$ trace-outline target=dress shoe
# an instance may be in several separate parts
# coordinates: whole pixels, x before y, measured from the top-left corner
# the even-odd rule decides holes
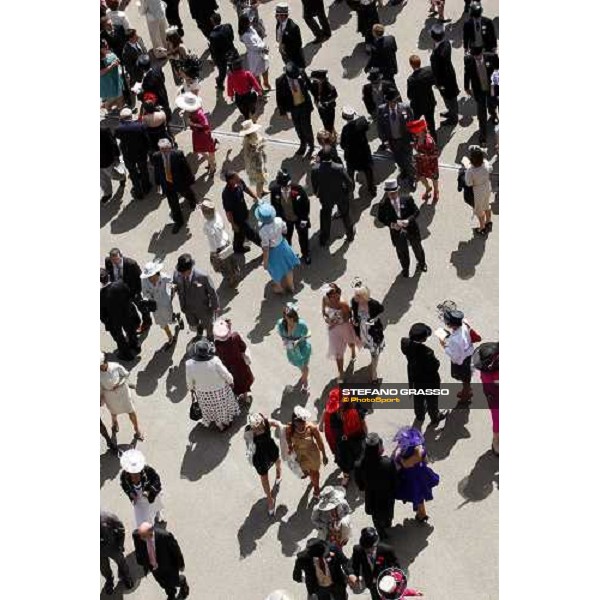
[[[172,229],[172,234],[177,234],[181,229],[183,225],[182,223],[174,223]]]
[[[438,411],[438,416],[434,419],[431,419],[430,425],[434,427],[435,427],[440,424],[439,423],[447,418],[449,414],[449,410],[446,409]]]
[[[187,583],[187,581],[185,584],[181,586],[179,593],[177,597],[177,600],[182,600],[188,597],[189,595],[189,587]]]
[[[346,240],[349,242],[353,242],[355,238],[356,234],[356,230],[355,227],[353,227],[351,233],[347,235],[346,236]]]
[[[114,582],[109,580],[107,580],[103,588],[103,593],[107,595],[112,595],[114,592]]]
[[[407,269],[401,271],[401,276],[405,278],[408,278],[409,276],[409,270]]]
[[[303,147],[302,144],[296,152],[295,151],[295,156],[302,156],[304,155],[306,151],[306,146],[304,145]]]
[[[417,268],[423,272],[427,272],[428,268],[426,263],[422,263],[418,265]]]

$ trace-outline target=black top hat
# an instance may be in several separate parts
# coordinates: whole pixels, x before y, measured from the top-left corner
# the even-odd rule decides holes
[[[309,555],[314,558],[323,557],[329,547],[328,543],[324,540],[313,538],[307,541],[306,549],[307,549]]]
[[[190,270],[194,265],[194,261],[192,257],[189,253],[184,253],[178,257],[176,268],[177,272],[184,272]]]
[[[483,11],[482,5],[478,2],[472,2],[470,6],[470,16],[477,18],[481,16]]]
[[[383,78],[382,74],[379,69],[380,68],[374,67],[369,70],[368,76],[368,80],[371,81],[377,81]]]
[[[144,70],[149,68],[151,65],[151,60],[149,55],[147,54],[141,54],[137,59],[136,63],[139,68]]]
[[[325,69],[316,69],[311,71],[311,78],[322,79],[326,78],[327,76],[328,71]]]
[[[459,310],[452,310],[444,312],[444,322],[448,325],[461,326],[464,318],[464,313]]]
[[[276,183],[279,185],[283,186],[287,186],[291,181],[291,177],[288,171],[287,170],[282,168],[278,172],[276,176]]]
[[[394,88],[390,88],[385,91],[384,95],[384,99],[389,102],[389,101],[393,101],[398,100],[398,99],[400,95],[397,89]]]
[[[430,35],[434,41],[441,41],[445,36],[445,30],[443,24],[439,23],[435,23],[430,29]]]
[[[372,432],[368,434],[367,434],[365,442],[366,446],[371,447],[378,447],[382,442],[382,441],[380,437],[377,433]]]
[[[359,545],[364,548],[372,548],[379,540],[379,536],[376,529],[373,527],[367,527],[362,529],[359,541]]]
[[[409,336],[410,340],[415,341],[423,341],[427,339],[432,333],[431,328],[427,325],[423,323],[419,322],[412,325],[409,331]]]

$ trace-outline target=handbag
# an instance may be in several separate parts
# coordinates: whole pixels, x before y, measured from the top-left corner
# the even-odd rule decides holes
[[[191,420],[196,421],[200,420],[202,417],[202,412],[201,407],[197,398],[195,391],[192,390],[192,400],[189,411],[189,416]]]
[[[469,325],[468,326],[471,343],[477,343],[482,341],[482,338],[480,334]]]

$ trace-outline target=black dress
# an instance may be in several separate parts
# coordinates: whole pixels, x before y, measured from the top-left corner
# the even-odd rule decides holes
[[[346,436],[344,430],[344,417],[342,409],[331,415],[330,423],[336,439],[334,458],[337,465],[343,472],[348,474],[352,472],[363,453],[365,436],[364,430],[351,436]],[[360,407],[358,408],[349,408],[346,412],[356,410],[364,428],[364,421],[365,411]]]
[[[259,475],[266,475],[271,467],[275,464],[279,457],[279,450],[271,434],[270,426],[268,421],[265,417],[264,421],[265,431],[258,435],[254,435],[253,439],[255,446],[255,452],[252,459],[252,463]]]

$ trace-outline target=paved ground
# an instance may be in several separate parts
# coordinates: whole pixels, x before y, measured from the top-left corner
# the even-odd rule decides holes
[[[155,326],[144,341],[141,359],[131,367],[139,417],[147,437],[139,446],[163,479],[169,528],[177,535],[185,556],[192,598],[262,600],[272,588],[285,587],[298,599],[305,598],[304,587],[291,581],[294,554],[311,533],[307,486],[285,470],[275,519],[268,519],[259,479],[245,460],[241,421],[224,435],[195,426],[188,418],[182,355],[191,334],[183,332],[173,352],[160,352],[164,334]],[[398,349],[399,339],[416,320],[435,324],[437,304],[448,297],[458,302],[487,340],[497,338],[499,202],[496,194],[494,233],[486,240],[472,238],[468,208],[457,191],[454,165],[475,138],[474,105],[460,101],[466,115],[449,139],[443,137],[441,199],[437,207],[424,206],[419,219],[430,271],[406,280],[399,278],[399,266],[387,232],[374,223],[373,211],[378,199],[370,201],[361,189],[352,212],[358,221],[356,241],[345,245],[340,222],[333,226],[339,237],[327,252],[319,248],[312,230],[313,265],[297,269],[299,310],[312,328],[311,395],[306,405],[319,412],[335,377],[335,365],[326,359],[326,333],[320,317],[320,285],[335,279],[346,291],[355,275],[363,278],[386,307],[386,349],[381,358],[380,373],[385,381],[405,382],[405,366]],[[443,431],[428,434],[428,449],[442,480],[429,507],[431,526],[416,526],[409,507],[397,505],[393,543],[413,585],[425,592],[428,599],[492,600],[498,597],[498,462],[488,450],[492,435],[489,414],[485,410],[454,411]],[[304,400],[285,387],[296,381],[297,373],[288,363],[273,327],[285,301],[268,291],[268,275],[260,268],[259,253],[255,249],[248,255],[247,274],[237,293],[220,287],[227,315],[250,342],[255,376],[254,408],[286,420],[295,404]],[[208,254],[199,213],[191,216],[188,230],[171,235],[167,203],[156,196],[132,203],[128,185],[122,197],[101,208],[101,257],[114,244],[142,263],[160,255],[171,271],[180,252],[190,251],[205,268]],[[361,69],[366,60],[355,31],[355,18],[343,4],[332,4],[329,12],[335,36],[324,46],[309,46],[312,67],[327,67],[340,95],[340,104],[351,104],[360,111]],[[426,59],[430,45],[426,32],[427,2],[410,1],[404,6],[381,9],[382,20],[398,38],[401,92],[405,91],[408,56],[415,51]],[[268,148],[269,168],[273,175],[283,161],[303,184],[308,162],[291,158],[294,148],[280,142],[296,140],[289,124],[277,116],[271,96],[260,119],[273,141]],[[239,129],[240,120],[233,106],[215,102],[214,75],[207,72],[203,97],[216,130],[224,132],[217,158],[220,166],[230,148],[232,163],[241,169],[238,139],[230,133]],[[121,516],[129,528],[133,523],[133,512],[118,484],[119,462],[101,447],[101,503]],[[391,450],[391,438],[398,427],[412,422],[411,411],[377,411],[369,419],[369,429],[380,432]],[[206,46],[183,1],[181,5],[188,46],[203,53]],[[153,579],[142,579],[128,597],[143,600],[165,598]],[[349,488],[355,533],[370,523],[355,488]],[[204,181],[200,165],[195,190],[220,204],[221,180]],[[461,25],[453,25],[454,65],[462,77]],[[260,9],[274,51],[274,0]],[[312,37],[301,18],[300,2],[292,2],[292,17],[300,23],[305,44]],[[393,163],[379,159],[376,170],[379,182],[393,173]],[[447,16],[457,19],[463,4],[460,0],[447,0]],[[128,13],[146,41],[148,32],[131,5]],[[233,6],[221,0],[223,20],[235,23]],[[365,374],[368,356],[360,354],[353,379]],[[185,152],[191,152],[190,132],[183,132],[176,139]],[[281,61],[276,51],[272,52],[272,80],[280,73]],[[106,333],[101,331],[101,348],[110,352],[115,346]],[[497,16],[496,1],[484,3],[487,16]],[[120,441],[129,442],[129,424],[122,421]],[[332,482],[339,474],[331,463],[323,474]],[[449,381],[449,366],[441,355],[443,380]],[[318,225],[318,204],[312,206],[312,222]]]

